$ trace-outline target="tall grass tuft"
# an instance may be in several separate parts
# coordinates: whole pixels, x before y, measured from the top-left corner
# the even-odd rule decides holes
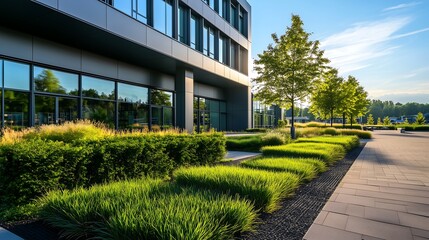
[[[334,144],[322,143],[306,143],[296,143],[280,146],[268,146],[262,148],[262,152],[264,156],[288,157],[297,158],[315,158],[320,159],[324,161],[328,164],[332,164],[336,161],[342,159],[345,155],[346,151],[342,146]]]
[[[79,238],[84,239],[92,238],[97,239],[230,239],[239,232],[252,230],[252,225],[255,221],[257,216],[252,205],[249,201],[226,195],[220,195],[206,191],[200,191],[189,188],[181,188],[174,184],[157,180],[146,179],[142,180],[127,181],[95,186],[88,189],[80,189],[72,191],[60,191],[50,192],[39,201],[42,206],[40,214],[50,225],[62,229],[62,237],[75,239]]]
[[[348,151],[354,148],[359,146],[360,142],[359,143],[359,138],[356,136],[328,136],[330,137],[324,136],[318,136],[320,137],[305,138],[301,138],[296,141],[297,142],[307,142],[320,143],[324,143],[337,144],[342,146]]]
[[[290,172],[298,175],[302,180],[308,181],[312,179],[319,173],[319,169],[323,170],[327,167],[323,162],[315,159],[304,159],[282,158],[262,158],[246,161],[241,163],[241,166],[249,168],[280,172]],[[315,161],[319,162],[323,167],[316,165]]]
[[[277,209],[281,200],[294,192],[299,183],[299,177],[294,174],[285,172],[281,173],[235,167],[218,166],[216,167],[198,167],[184,168],[174,171],[174,177],[177,183],[181,185],[198,187],[204,189],[210,189],[233,195],[237,194],[252,201],[257,209],[261,209],[267,212],[271,212]]]

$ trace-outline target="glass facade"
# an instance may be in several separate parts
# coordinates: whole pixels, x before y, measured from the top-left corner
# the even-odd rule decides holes
[[[194,127],[195,131],[200,132],[210,131],[210,129],[214,129],[218,131],[226,131],[226,103],[223,101],[210,99],[199,97],[194,97]]]
[[[1,124],[5,126],[17,129],[35,125],[50,124],[57,124],[78,119],[87,119],[102,122],[112,128],[127,129],[141,129],[154,127],[169,128],[174,127],[174,96],[172,92],[118,82],[70,72],[61,71],[34,65],[0,59],[0,77],[1,89],[0,94]],[[29,70],[33,68],[32,75]]]
[[[220,30],[215,28],[206,20],[184,4],[179,1],[178,7],[175,7],[176,2],[173,0],[117,0],[113,1],[103,1],[130,16],[154,28],[168,36],[174,38],[180,42],[187,45],[209,57],[245,74],[248,74],[247,66],[248,62],[247,54],[247,50],[236,43],[229,46],[230,39],[223,34]],[[244,8],[236,1],[218,0],[201,0],[205,3],[227,21],[243,35],[247,38],[248,19],[248,15]]]
[[[254,101],[253,104],[253,127],[256,128],[273,128],[275,125],[275,114],[274,105],[267,105],[262,103],[258,101]]]

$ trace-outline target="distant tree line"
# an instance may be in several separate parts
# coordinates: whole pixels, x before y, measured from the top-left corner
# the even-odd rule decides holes
[[[368,112],[365,116],[369,116],[370,113],[375,120],[379,118],[383,119],[388,116],[389,117],[399,117],[403,116],[416,115],[420,112],[424,114],[429,113],[429,104],[422,104],[413,102],[404,104],[399,103],[395,103],[392,101],[372,100],[368,108]]]

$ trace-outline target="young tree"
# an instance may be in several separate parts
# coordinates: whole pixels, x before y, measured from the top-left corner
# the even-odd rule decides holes
[[[258,55],[259,60],[255,60],[255,70],[259,76],[254,79],[256,86],[256,92],[255,96],[267,104],[276,104],[281,107],[286,108],[290,108],[294,111],[296,101],[303,101],[311,92],[314,80],[320,73],[324,66],[329,60],[323,57],[323,52],[319,48],[319,41],[309,41],[310,34],[304,31],[302,21],[298,15],[292,15],[292,24],[287,29],[285,34],[278,37],[277,34],[271,34],[274,44],[270,44],[264,52]],[[292,138],[295,138],[294,122],[294,113],[292,111],[291,132]]]
[[[409,123],[408,118],[405,118],[404,123],[404,124],[409,125]]]
[[[338,77],[338,71],[335,69],[331,69],[328,71],[321,74],[322,78],[314,85],[316,86],[312,94],[311,99],[311,104],[310,111],[314,114],[319,118],[323,119],[330,115],[330,122],[332,127],[334,116],[338,113],[338,109],[341,109],[345,107],[346,101],[345,101],[349,95],[343,78]]]
[[[377,125],[382,125],[382,122],[380,117],[378,117],[377,121]]]
[[[374,119],[372,114],[369,114],[369,115],[367,119],[367,125],[374,125]]]
[[[419,112],[416,118],[416,122],[414,122],[418,125],[424,125],[426,120],[422,112]]]
[[[349,118],[350,119],[354,119],[353,118],[362,116],[368,111],[368,107],[370,103],[370,101],[368,98],[368,94],[360,84],[356,78],[352,76],[348,76],[346,83],[347,94],[350,94],[346,102],[343,106],[344,106],[344,113],[348,114]],[[351,125],[353,124],[353,121],[350,121]]]
[[[387,115],[383,120],[383,125],[390,125],[391,123],[390,119]]]

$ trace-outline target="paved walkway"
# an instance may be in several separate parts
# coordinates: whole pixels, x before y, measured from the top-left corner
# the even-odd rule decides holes
[[[250,152],[232,151],[228,151],[226,157],[225,155],[225,159],[232,159],[234,161],[246,159],[255,157],[261,155],[261,153]]]
[[[429,132],[400,133],[396,131],[374,131],[373,140],[369,141],[318,216],[304,237],[304,239],[311,240],[315,239],[320,240],[326,239],[359,240],[385,239],[414,240],[429,239]]]

